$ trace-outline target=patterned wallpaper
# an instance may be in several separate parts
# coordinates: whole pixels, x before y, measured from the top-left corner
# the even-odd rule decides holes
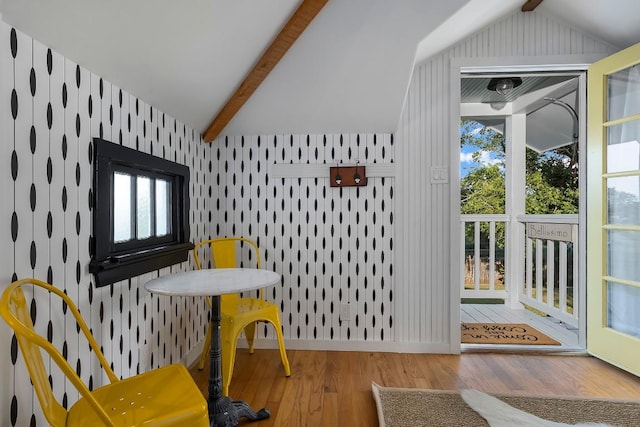
[[[153,297],[141,286],[151,277],[191,267],[188,262],[103,288],[96,288],[87,267],[91,257],[93,156],[90,141],[96,136],[191,166],[191,237],[194,241],[205,235],[209,225],[203,222],[204,190],[208,179],[201,160],[206,154],[199,134],[16,30],[0,22],[1,57],[2,140],[0,144],[5,195],[2,205],[3,217],[9,220],[2,225],[3,284],[19,278],[36,277],[48,281],[61,288],[75,300],[117,374],[126,377],[150,368],[181,360],[202,339],[206,326],[208,311],[200,299]],[[58,301],[46,297],[30,302],[35,325],[40,332],[49,331],[52,341],[63,353],[85,382],[97,388],[104,380],[97,363],[80,339],[71,315],[64,313]],[[32,388],[15,339],[12,335],[3,346],[2,368],[3,380],[2,425],[46,425]],[[78,396],[58,372],[51,377],[55,393],[64,402],[73,403]]]
[[[291,348],[322,348],[329,341],[365,341],[380,342],[392,340],[393,262],[393,179],[388,177],[369,177],[366,187],[331,188],[328,179],[328,165],[361,163],[373,165],[393,162],[394,147],[392,135],[354,134],[350,135],[287,135],[226,138],[210,145],[212,163],[211,170],[213,184],[211,195],[212,235],[250,235],[261,247],[265,267],[283,274],[283,286],[270,289],[270,297],[280,305],[285,339],[293,340]],[[302,177],[275,177],[271,170],[274,165],[297,165]],[[304,170],[318,164],[327,164],[327,175],[310,177]],[[341,304],[350,304],[351,320],[342,322],[339,315]],[[268,329],[262,333],[272,336]]]
[[[0,21],[0,126],[0,145],[2,202],[0,212],[2,235],[0,289],[15,278],[38,277],[64,289],[76,302],[117,374],[124,377],[169,363],[192,361],[206,330],[208,307],[202,299],[153,296],[142,287],[149,278],[194,267],[190,261],[98,289],[88,271],[92,233],[92,178],[93,156],[89,142],[96,136],[190,166],[191,172],[191,241],[226,235],[241,235],[259,241],[265,266],[283,274],[283,283],[268,290],[267,297],[280,305],[287,348],[372,349],[393,346],[394,252],[394,177],[370,177],[368,187],[338,189],[329,187],[327,176],[275,177],[271,172],[276,164],[307,166],[342,163],[392,164],[395,149],[392,135],[273,135],[224,138],[205,145],[196,132],[139,99]],[[0,374],[2,378],[2,426],[46,425],[12,334],[1,324]],[[32,302],[37,330],[44,332],[49,328],[53,343],[62,349],[83,380],[96,388],[105,380],[79,337],[71,318],[47,297]],[[54,391],[65,404],[72,404],[78,396],[59,374],[52,374]],[[271,330],[259,327],[257,347],[275,347]],[[349,303],[352,317],[348,323],[339,319],[340,304]]]

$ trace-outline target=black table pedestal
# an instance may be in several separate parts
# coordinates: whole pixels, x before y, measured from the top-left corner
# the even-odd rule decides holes
[[[211,337],[210,360],[210,367],[208,407],[211,427],[219,427],[236,426],[241,418],[247,418],[252,421],[264,419],[270,417],[270,412],[264,408],[255,413],[245,401],[235,401],[228,397],[222,396],[221,342],[220,331],[221,312],[220,307],[220,296],[212,296],[212,318]]]

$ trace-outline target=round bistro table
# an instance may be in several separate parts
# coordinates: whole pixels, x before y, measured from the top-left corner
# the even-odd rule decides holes
[[[221,295],[254,290],[274,285],[281,281],[281,275],[269,270],[246,268],[216,268],[181,272],[162,276],[148,281],[144,286],[147,291],[155,294],[171,296],[210,296],[212,300],[212,317],[210,357],[210,366],[208,408],[211,427],[226,426],[236,426],[241,418],[247,418],[253,421],[267,418],[271,415],[265,407],[255,413],[245,401],[232,400],[230,397],[222,396],[222,381],[220,323],[221,319],[220,300]]]

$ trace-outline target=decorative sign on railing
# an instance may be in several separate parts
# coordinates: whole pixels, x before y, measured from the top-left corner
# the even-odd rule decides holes
[[[526,232],[528,238],[537,239],[542,239],[558,241],[572,242],[572,224],[539,223],[526,223]]]

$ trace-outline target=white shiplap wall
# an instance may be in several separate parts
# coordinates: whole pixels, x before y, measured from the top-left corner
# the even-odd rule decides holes
[[[456,315],[451,308],[457,280],[451,273],[453,242],[459,241],[457,234],[451,232],[458,199],[457,154],[459,143],[457,106],[452,104],[451,86],[459,86],[453,79],[459,78],[459,64],[500,66],[554,63],[583,63],[584,58],[590,56],[604,56],[615,51],[612,47],[542,14],[519,12],[488,27],[449,49],[419,64],[415,67],[396,137],[397,187],[397,290],[396,311],[398,348],[408,351],[458,351],[459,345],[453,341]],[[431,183],[432,168],[449,167],[448,183]]]

